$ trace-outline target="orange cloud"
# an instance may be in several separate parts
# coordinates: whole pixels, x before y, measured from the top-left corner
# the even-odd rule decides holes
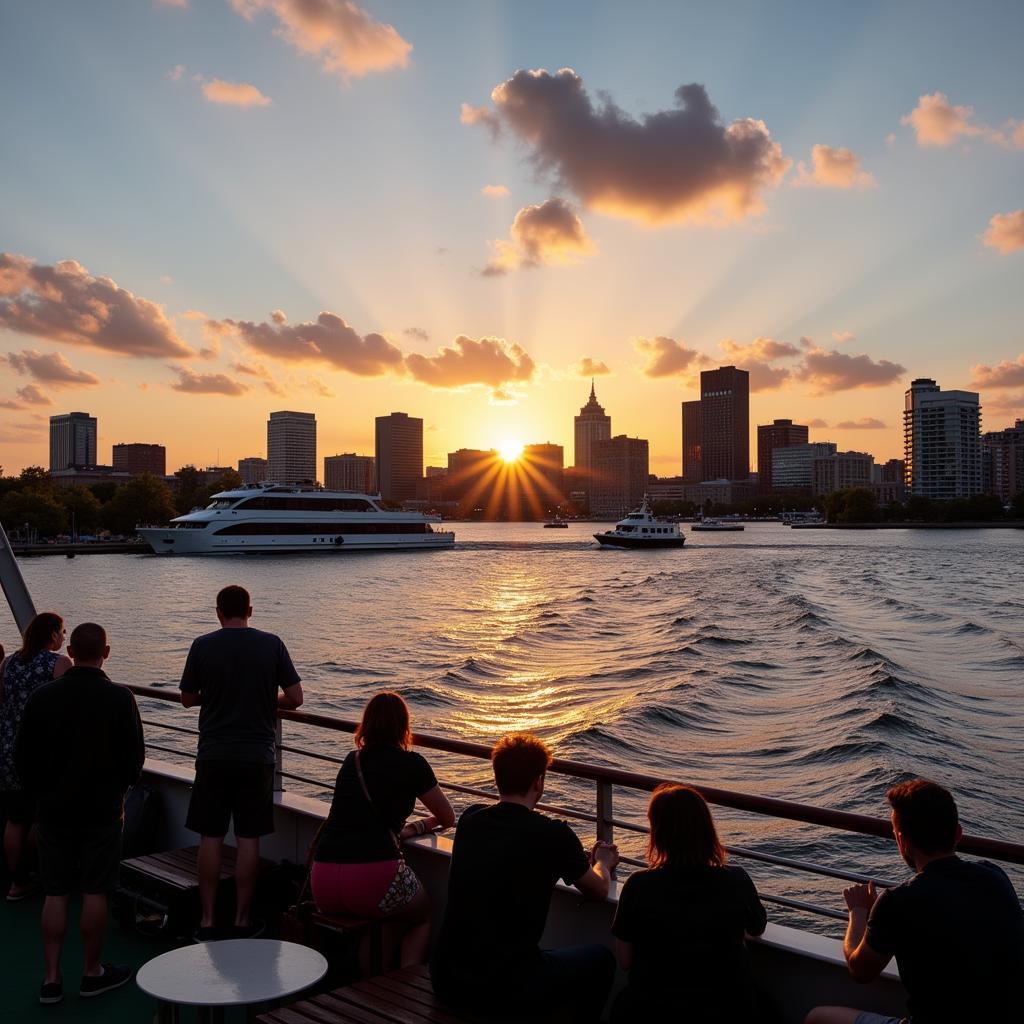
[[[843,189],[872,187],[877,183],[871,174],[861,170],[859,158],[849,149],[844,147],[836,148],[819,144],[812,147],[812,159],[813,169],[809,170],[804,162],[798,163],[798,174],[792,183],[796,186],[801,187],[837,188]]]
[[[594,248],[580,219],[569,204],[558,198],[550,198],[540,205],[532,205],[519,210],[510,229],[511,239],[494,241],[495,256],[483,271],[484,276],[499,276],[519,267],[534,268],[541,266],[570,264],[593,252]]]
[[[835,428],[844,430],[883,429],[887,429],[887,424],[876,418],[872,417],[863,417],[857,420],[848,420],[839,422],[835,424]]]
[[[414,379],[437,388],[452,388],[482,383],[499,391],[503,384],[532,381],[536,367],[532,358],[517,344],[497,338],[484,338],[477,340],[461,335],[454,339],[452,347],[441,347],[433,357],[414,353],[405,357],[405,367]]]
[[[1024,386],[1024,352],[1014,361],[1005,360],[994,366],[980,364],[972,367],[973,386],[981,388],[1003,388]]]
[[[595,361],[589,357],[585,357],[580,360],[576,367],[576,373],[582,377],[591,377],[599,375],[606,375],[611,373],[610,368],[602,361]]]
[[[711,361],[705,355],[687,346],[685,342],[664,336],[657,336],[651,339],[639,337],[634,343],[635,349],[647,357],[647,363],[642,370],[645,376],[656,378],[675,376],[689,376],[701,366],[706,365]]]
[[[254,85],[247,83],[235,83],[216,78],[208,82],[203,83],[202,90],[205,97],[209,102],[220,104],[244,107],[261,106],[269,106],[273,100],[266,96]]]
[[[958,137],[984,135],[989,129],[973,122],[974,109],[970,106],[954,106],[943,92],[937,93],[920,96],[917,107],[901,119],[901,124],[912,126],[915,133],[918,145],[924,147],[950,146]]]
[[[53,405],[52,401],[36,384],[29,384],[16,391],[17,396],[24,402],[33,405]]]
[[[507,186],[500,184],[493,185],[489,184],[481,188],[481,194],[490,198],[500,198],[508,196],[511,193]]]
[[[1004,255],[1012,253],[1024,248],[1024,208],[1005,214],[996,214],[990,220],[988,228],[982,236],[982,240],[985,245],[996,249]]]
[[[179,379],[170,386],[175,390],[192,394],[217,394],[229,396],[239,396],[247,392],[249,388],[220,373],[213,373],[207,374],[197,373],[186,367],[171,366],[178,375]]]
[[[90,372],[75,370],[63,355],[55,352],[45,354],[26,349],[18,353],[12,352],[7,355],[8,362],[18,373],[30,375],[38,381],[46,383],[54,387],[94,386],[100,384],[100,378]]]
[[[827,351],[812,344],[805,354],[802,366],[793,375],[811,385],[813,394],[822,394],[861,388],[885,387],[895,383],[906,373],[905,367],[885,359],[873,361],[866,353],[854,356],[834,350]]]

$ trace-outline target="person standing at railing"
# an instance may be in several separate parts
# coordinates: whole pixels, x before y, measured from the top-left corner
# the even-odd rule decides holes
[[[25,849],[34,814],[32,802],[21,786],[13,761],[15,741],[28,698],[39,686],[61,677],[73,664],[68,657],[59,653],[64,641],[65,632],[62,617],[52,612],[43,612],[34,616],[26,627],[20,649],[0,663],[0,809],[5,820],[4,845],[6,863],[11,882],[6,898],[12,902],[24,899],[36,890],[24,871]]]
[[[873,883],[849,886],[843,893],[850,914],[843,948],[851,976],[860,983],[876,980],[894,955],[907,993],[910,1024],[975,1024],[1018,1021],[1024,1017],[1024,913],[1011,881],[1002,869],[988,861],[965,862],[954,852],[963,835],[954,798],[943,786],[918,778],[895,786],[887,792],[894,837],[901,856],[916,875],[901,885],[877,894]],[[900,1024],[900,1019],[845,1007],[824,1006],[813,1009],[804,1024]]]
[[[385,691],[369,699],[355,734],[356,749],[348,754],[338,773],[331,808],[317,844],[311,876],[312,895],[321,913],[352,915],[393,923],[402,929],[400,967],[425,963],[429,946],[431,907],[429,896],[403,858],[401,840],[455,824],[455,814],[425,757],[411,750],[410,712],[400,694]],[[406,823],[418,799],[430,815]]]
[[[561,1010],[558,1020],[570,1019],[581,1024],[597,1024],[613,983],[615,963],[609,948],[595,944],[548,950],[539,949],[555,884],[560,879],[595,901],[607,898],[612,873],[620,857],[614,844],[596,843],[589,856],[569,825],[536,812],[552,755],[537,737],[524,733],[504,737],[492,750],[492,764],[499,797],[498,803],[473,805],[462,813],[455,836],[445,917],[431,969],[435,991],[449,1002],[483,1013],[517,1014],[528,1019],[547,1019]]]
[[[182,705],[200,707],[195,779],[185,826],[201,836],[198,860],[201,913],[200,926],[194,937],[200,942],[225,937],[217,930],[214,917],[224,838],[233,823],[236,846],[236,913],[232,937],[254,937],[262,933],[264,924],[252,920],[251,907],[259,872],[259,838],[274,832],[273,789],[276,758],[277,708],[295,709],[304,702],[300,678],[280,637],[248,626],[253,611],[247,590],[232,584],[217,594],[216,614],[222,628],[193,640],[180,681]]]
[[[621,890],[612,932],[616,938],[618,963],[628,974],[629,984],[615,999],[611,1019],[614,1024],[679,1019],[696,1024],[730,1022],[746,1024],[759,1020],[755,993],[747,963],[745,935],[758,936],[765,931],[767,916],[751,878],[742,868],[727,865],[727,853],[720,842],[711,813],[699,791],[668,782],[656,788],[648,807],[650,834],[647,860],[650,868],[632,874]]]

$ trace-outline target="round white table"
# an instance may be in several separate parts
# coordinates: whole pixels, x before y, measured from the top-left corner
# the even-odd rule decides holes
[[[193,1006],[199,1008],[199,1020],[222,1021],[225,1008],[267,1002],[296,993],[314,984],[325,975],[328,967],[326,959],[317,951],[299,944],[267,939],[238,939],[195,944],[167,952],[149,961],[137,972],[136,981],[141,990],[158,1000],[158,1019],[161,1023],[178,1021],[178,1006]]]

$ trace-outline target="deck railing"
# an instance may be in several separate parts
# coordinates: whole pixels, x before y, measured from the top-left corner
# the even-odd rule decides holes
[[[553,759],[549,772],[595,784],[594,813],[548,804],[539,804],[538,808],[594,825],[597,840],[614,841],[615,830],[647,834],[647,826],[618,818],[614,815],[614,786],[649,793],[662,783],[678,780],[558,758]],[[785,800],[700,785],[693,785],[710,804],[768,817],[815,825],[847,832],[889,839],[893,838],[890,820],[856,813],[834,810]],[[359,723],[317,712],[278,709],[275,789],[282,790],[284,778],[332,791],[334,785],[284,769],[283,754],[288,753],[340,766],[344,758],[283,742],[282,721],[294,722],[302,726],[353,734]],[[778,867],[850,882],[874,881],[877,886],[890,888],[897,882],[728,844],[729,855]],[[964,834],[957,851],[1017,865],[1024,865],[1024,843]],[[413,733],[414,746],[489,761],[491,748],[484,744],[421,733]],[[773,893],[761,892],[762,900],[795,910],[844,921],[847,915],[835,909]],[[141,685],[129,687],[137,696],[181,704],[179,691]],[[486,799],[497,799],[494,792],[442,780],[438,784],[449,791]],[[198,735],[197,729],[143,717],[145,725],[179,733]],[[185,757],[185,751],[148,742],[147,748]],[[645,868],[643,861],[623,856],[623,863]]]

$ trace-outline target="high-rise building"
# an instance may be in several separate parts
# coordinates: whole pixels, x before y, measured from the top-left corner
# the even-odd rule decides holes
[[[757,426],[757,444],[758,456],[757,465],[759,490],[763,493],[771,493],[775,488],[773,477],[773,453],[776,449],[787,448],[808,443],[809,429],[806,425],[794,424],[791,419],[776,419],[770,424]]]
[[[267,425],[268,481],[278,484],[292,484],[316,481],[316,419],[314,413],[287,411],[271,412]]]
[[[574,464],[576,469],[588,474],[592,467],[592,452],[595,442],[609,439],[611,435],[611,420],[597,400],[593,379],[588,403],[580,409],[580,414],[574,418]]]
[[[702,450],[702,425],[701,400],[682,402],[682,478],[687,483],[698,483],[703,479],[701,458]]]
[[[827,455],[814,457],[812,467],[812,494],[819,497],[836,491],[854,488],[872,489],[873,456],[869,453],[849,452],[834,452]]]
[[[749,442],[749,373],[732,365],[701,372],[701,468],[703,480],[725,479],[735,481],[746,481],[750,473]]]
[[[501,466],[501,459],[495,450],[460,449],[448,454],[447,461],[446,481],[448,498],[470,508],[487,508],[494,482],[498,477]]]
[[[640,505],[646,492],[649,478],[649,445],[647,440],[620,435],[609,439],[595,441],[592,447],[590,509],[592,515],[603,518],[619,518]]]
[[[985,432],[981,440],[985,465],[987,490],[1007,503],[1024,490],[1024,419],[1017,419],[1014,426],[1000,431]]]
[[[418,481],[423,477],[423,420],[401,412],[395,412],[387,416],[376,416],[376,431],[375,450],[378,491],[385,500],[398,502],[415,499]]]
[[[813,466],[815,459],[828,457],[837,453],[837,444],[830,442],[805,443],[774,449],[772,454],[773,472],[773,490],[777,492],[790,491],[810,491],[814,480]]]
[[[127,472],[133,475],[148,473],[158,476],[166,476],[166,449],[164,445],[139,443],[119,443],[112,446],[112,466],[115,471]]]
[[[237,471],[244,484],[259,484],[269,479],[269,465],[267,459],[259,457],[246,457],[238,460]]]
[[[84,412],[73,412],[51,416],[49,420],[50,434],[50,471],[62,470],[72,466],[95,466],[97,461],[97,419]]]
[[[904,457],[907,489],[912,496],[941,500],[972,497],[983,492],[983,469],[980,433],[981,415],[978,393],[958,390],[943,391],[933,379],[921,378],[913,381],[905,396],[904,425]]]
[[[520,487],[525,493],[526,502],[531,505],[538,503],[543,510],[555,507],[564,501],[564,451],[561,445],[545,443],[526,445],[518,462],[513,467],[520,479]]]
[[[324,458],[324,485],[327,490],[348,491],[369,494],[376,494],[376,481],[375,462],[374,457],[347,453]]]

